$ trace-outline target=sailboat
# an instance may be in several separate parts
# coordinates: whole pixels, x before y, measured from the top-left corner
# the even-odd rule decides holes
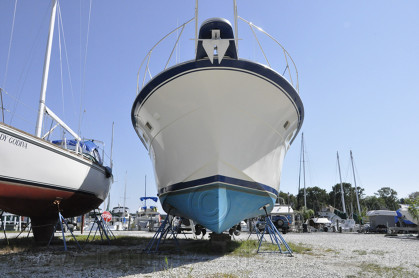
[[[238,16],[236,1],[234,1],[234,28],[228,20],[221,18],[211,18],[204,21],[198,30],[198,1],[196,1],[195,17],[170,33],[179,30],[180,37],[185,26],[191,22],[195,22],[195,58],[165,68],[145,84],[144,79],[150,72],[148,67],[151,54],[159,43],[152,48],[140,68],[141,73],[145,64],[144,77],[138,76],[138,90],[131,112],[132,124],[138,136],[148,151],[154,167],[159,198],[166,213],[189,219],[219,234],[245,219],[254,217],[271,212],[277,198],[283,161],[288,149],[301,127],[304,115],[304,108],[298,92],[298,77],[293,79],[272,69],[268,59],[265,64],[240,58],[238,54],[238,19],[242,21],[255,31],[260,31],[272,39],[272,37],[260,28]],[[277,41],[273,39],[286,58],[286,72],[296,69],[289,54]]]
[[[64,218],[78,216],[98,207],[106,197],[112,180],[111,169],[104,166],[97,145],[92,141],[84,141],[72,130],[49,108],[45,105],[49,66],[55,19],[57,7],[57,0],[52,0],[52,7],[49,32],[45,57],[38,116],[35,135],[30,134],[0,121],[0,209],[19,215],[30,217],[35,240],[40,241],[49,240],[58,218],[58,210]],[[74,140],[60,140],[53,142],[44,140],[51,130],[42,135],[42,126],[44,114],[48,115],[73,136]]]

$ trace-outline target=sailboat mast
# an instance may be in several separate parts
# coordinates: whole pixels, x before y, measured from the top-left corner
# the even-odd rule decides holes
[[[303,176],[304,192],[304,207],[307,208],[306,195],[306,185],[305,168],[305,158],[304,141],[304,137],[302,132],[302,158],[303,172]]]
[[[50,22],[49,31],[46,50],[44,63],[43,74],[41,89],[40,99],[39,104],[39,108],[35,134],[37,137],[41,137],[42,125],[44,114],[46,108],[45,103],[46,95],[46,91],[48,80],[49,69],[50,63],[51,49],[53,38],[57,4],[57,0],[52,0],[52,6]]]
[[[197,48],[198,44],[198,0],[196,0],[195,3],[195,54],[196,54],[198,47]]]
[[[110,167],[112,170],[113,166],[113,148],[114,132],[114,121],[112,124],[112,131],[111,144],[110,159]]]
[[[145,176],[145,196],[144,194],[145,198],[144,200],[146,209],[147,207],[146,203],[147,197],[146,199],[147,195],[146,190],[147,186],[146,181],[146,174]]]
[[[343,211],[346,215],[346,209],[344,195],[343,182],[342,184],[341,171],[340,166],[339,155],[337,151],[337,158],[339,174],[340,180],[341,194],[341,198],[343,209]]]
[[[361,212],[359,200],[357,187],[356,183],[356,179],[354,169],[353,157],[352,152],[350,149],[350,153],[352,168],[354,181],[355,191],[356,198],[357,202],[358,214],[359,217],[361,214]]]
[[[125,179],[124,194],[123,209],[123,220],[124,220],[126,215],[125,214],[126,198],[126,194],[127,178],[127,170],[126,172]]]
[[[236,0],[233,0],[234,10],[234,33],[236,49],[237,55],[238,53],[238,22],[237,5]]]

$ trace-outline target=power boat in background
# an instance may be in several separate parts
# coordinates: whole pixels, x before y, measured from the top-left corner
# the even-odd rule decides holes
[[[277,229],[282,231],[283,234],[287,233],[290,230],[294,230],[295,228],[295,216],[294,211],[290,205],[286,205],[284,199],[279,197],[278,197],[273,209],[272,208],[271,214],[270,212],[272,221]]]
[[[367,212],[367,216],[369,219],[369,226],[367,230],[364,231],[368,232],[387,233],[388,229],[396,226],[397,213],[395,211],[385,210],[373,210]]]
[[[414,218],[410,212],[409,211],[409,205],[401,204],[400,203],[400,207],[396,212],[400,222],[404,224],[401,224],[402,227],[403,225],[407,227],[410,226],[414,227],[416,224],[416,228],[419,225],[418,220]]]
[[[319,217],[326,218],[331,222],[329,226],[330,227],[332,231],[337,232],[335,231],[344,232],[352,232],[358,230],[359,230],[359,225],[357,228],[357,226],[354,219],[352,218],[348,218],[347,213],[342,211],[338,210],[332,206],[326,206],[321,209],[318,213]]]
[[[55,18],[58,2],[53,0],[52,5],[50,26],[47,45],[42,82],[38,116],[35,136],[0,121],[0,209],[17,215],[30,217],[31,225],[35,240],[40,241],[49,241],[58,218],[58,210],[65,218],[78,216],[97,208],[106,198],[113,178],[111,168],[105,167],[98,151],[98,147],[93,141],[84,141],[59,118],[45,103],[50,58]],[[75,139],[51,142],[47,139],[56,126],[42,134],[45,114],[50,116],[56,124],[60,126]]]
[[[409,205],[403,204],[399,204],[400,208],[396,211],[397,217],[396,215],[395,222],[396,222],[395,227],[390,227],[391,232],[398,233],[418,233],[419,231],[418,220],[414,218],[410,212],[409,211]]]
[[[131,222],[131,218],[128,207],[126,207],[118,205],[118,206],[113,208],[111,212],[112,216],[112,220],[110,221],[110,225],[112,230],[129,230]]]
[[[222,233],[243,220],[265,214],[263,207],[269,214],[273,208],[279,191],[281,171],[285,155],[301,127],[304,115],[304,108],[298,92],[298,74],[292,59],[284,48],[275,39],[274,41],[286,58],[284,62],[285,72],[281,74],[270,67],[269,59],[262,62],[240,59],[238,49],[238,19],[267,36],[273,38],[260,28],[238,16],[236,4],[234,0],[234,30],[228,19],[212,18],[204,21],[198,31],[198,6],[194,18],[172,31],[169,35],[180,29],[180,36],[188,23],[195,21],[195,58],[168,67],[172,54],[160,73],[153,77],[145,84],[146,77],[150,75],[149,66],[151,54],[159,44],[154,46],[144,60],[139,70],[137,95],[134,101],[131,113],[132,124],[141,141],[149,152],[154,167],[159,199],[166,213],[190,219],[216,233]],[[173,49],[178,46],[179,37]]]
[[[139,230],[143,230],[147,229],[150,231],[154,231],[160,226],[161,220],[161,216],[159,212],[157,211],[157,207],[155,206],[147,206],[147,202],[145,201],[150,200],[155,202],[159,201],[157,197],[141,197],[139,200],[144,202],[144,205],[140,207],[137,213],[136,220],[136,226],[137,226]]]

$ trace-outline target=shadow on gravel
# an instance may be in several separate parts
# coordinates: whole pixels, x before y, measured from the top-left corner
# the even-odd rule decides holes
[[[389,238],[390,238],[402,240],[419,240],[419,236],[412,234],[396,234],[394,235],[387,235],[384,237]]]
[[[76,244],[72,239],[67,241],[68,251],[64,251],[63,241],[56,238],[49,247],[37,245],[32,238],[9,239],[9,246],[5,240],[0,240],[0,277],[15,276],[21,276],[25,277],[36,275],[61,276],[65,275],[87,277],[111,277],[131,275],[151,274],[158,271],[168,271],[179,266],[185,268],[185,275],[194,268],[191,264],[209,261],[229,254],[249,257],[256,254],[257,241],[229,241],[223,247],[211,245],[208,240],[178,239],[180,251],[176,248],[174,240],[168,239],[161,245],[160,252],[148,254],[143,251],[151,238],[131,237],[123,236],[111,241],[111,243],[103,242],[99,239],[85,244],[85,237],[77,236],[78,240],[83,249],[79,251]]]

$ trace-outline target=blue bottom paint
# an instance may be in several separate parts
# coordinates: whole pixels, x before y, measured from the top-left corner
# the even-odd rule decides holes
[[[166,212],[171,208],[171,214],[175,214],[192,220],[196,223],[198,223],[216,233],[221,233],[245,219],[255,217],[266,213],[260,207],[268,205],[268,212],[272,209],[275,201],[275,197],[265,192],[218,183],[214,183],[205,186],[197,187],[175,192],[170,192],[159,197]]]

